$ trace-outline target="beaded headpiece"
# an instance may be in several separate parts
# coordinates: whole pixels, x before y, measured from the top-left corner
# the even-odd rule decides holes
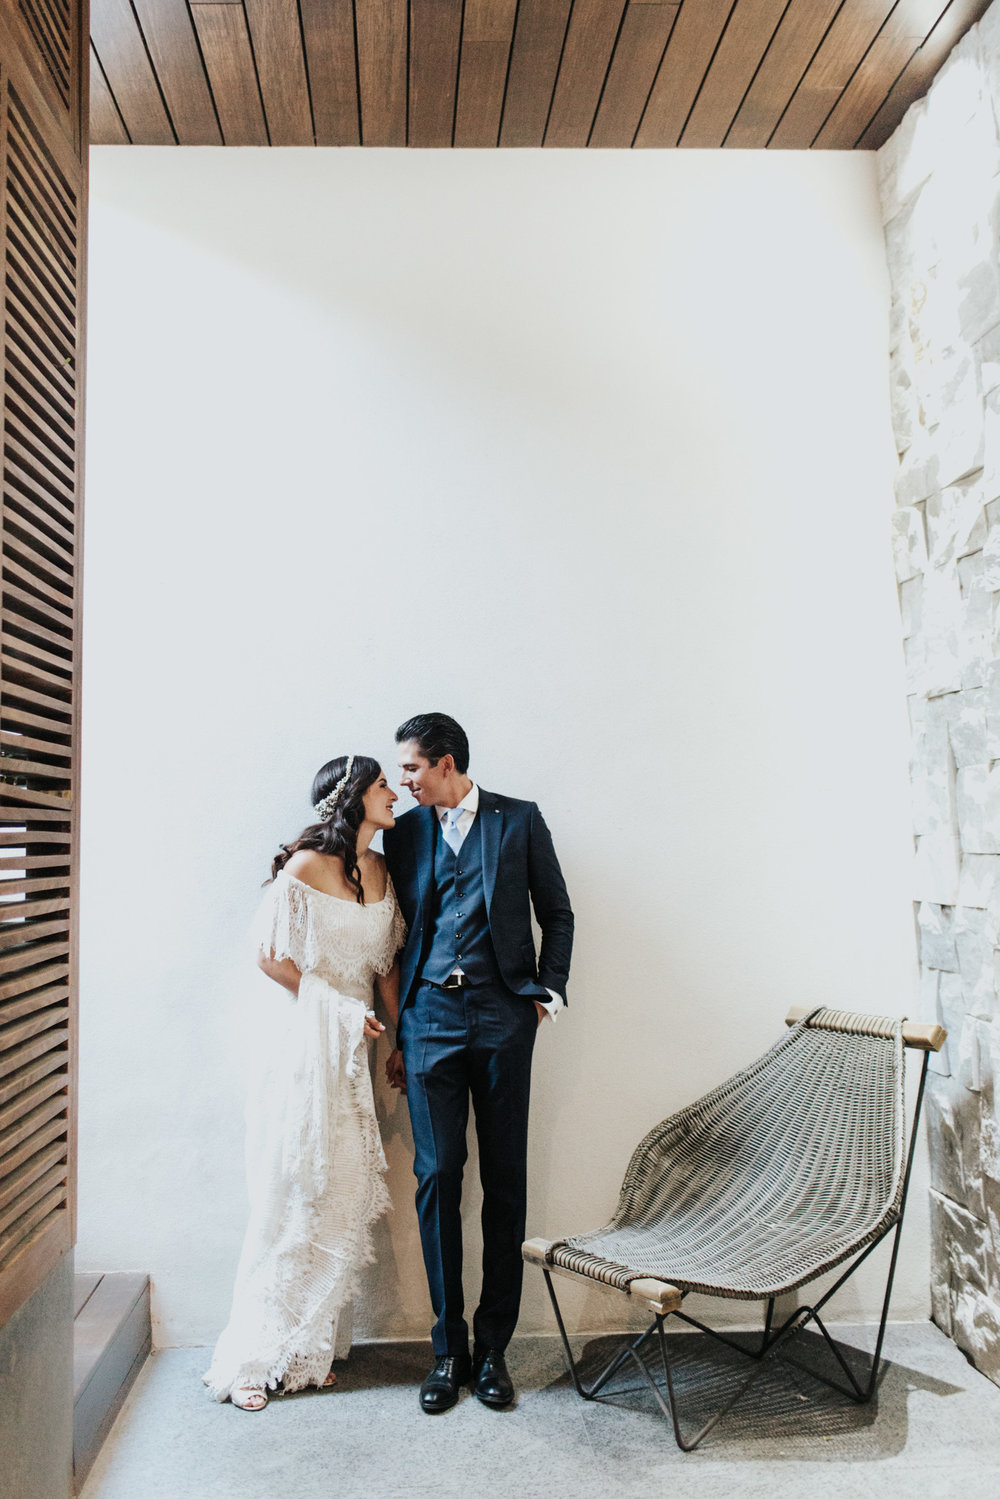
[[[356,756],[352,753],[348,758],[346,770],[343,776],[328,795],[320,800],[314,807],[314,811],[321,821],[327,821],[332,814],[344,789],[349,781]]]

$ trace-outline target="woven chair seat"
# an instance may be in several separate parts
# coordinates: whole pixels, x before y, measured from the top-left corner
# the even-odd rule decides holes
[[[639,1145],[626,1172],[615,1217],[601,1229],[556,1241],[548,1250],[548,1262],[624,1290],[640,1276],[664,1280],[681,1289],[740,1299],[769,1299],[812,1280],[880,1237],[900,1216],[904,1181],[903,1040],[900,1020],[820,1009],[796,1025],[760,1059],[699,1100],[656,1126]]]

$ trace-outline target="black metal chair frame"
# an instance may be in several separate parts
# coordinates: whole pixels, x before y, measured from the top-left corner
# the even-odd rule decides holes
[[[914,1156],[929,1058],[924,1051],[910,1133],[902,1193],[897,1217],[879,1237],[866,1246],[815,1305],[797,1307],[779,1327],[773,1328],[775,1298],[767,1299],[764,1325],[759,1347],[747,1349],[730,1337],[679,1310],[655,1315],[652,1324],[632,1341],[628,1341],[589,1385],[584,1383],[573,1354],[549,1268],[542,1266],[573,1384],[580,1397],[594,1401],[616,1373],[631,1358],[651,1390],[663,1415],[671,1421],[677,1445],[685,1452],[693,1451],[759,1379],[772,1356],[811,1323],[815,1324],[849,1384],[794,1362],[811,1376],[859,1405],[872,1401],[882,1370],[881,1357]],[[665,1330],[666,1317],[673,1316],[742,1354],[755,1365],[745,1380],[693,1437],[684,1437]],[[891,1236],[893,1242],[876,1341],[866,1379],[859,1383],[819,1313],[882,1241]],[[640,1353],[648,1343],[659,1353],[667,1399]]]

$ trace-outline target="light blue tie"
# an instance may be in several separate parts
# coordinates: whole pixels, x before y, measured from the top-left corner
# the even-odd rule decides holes
[[[454,808],[448,810],[443,828],[443,836],[445,841],[456,856],[459,854],[463,840],[458,827],[463,808]]]

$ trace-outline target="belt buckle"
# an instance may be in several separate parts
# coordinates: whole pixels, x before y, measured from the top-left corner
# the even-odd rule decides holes
[[[465,975],[460,976],[449,975],[449,979],[454,981],[446,982],[441,987],[447,990],[459,990],[465,987]]]

